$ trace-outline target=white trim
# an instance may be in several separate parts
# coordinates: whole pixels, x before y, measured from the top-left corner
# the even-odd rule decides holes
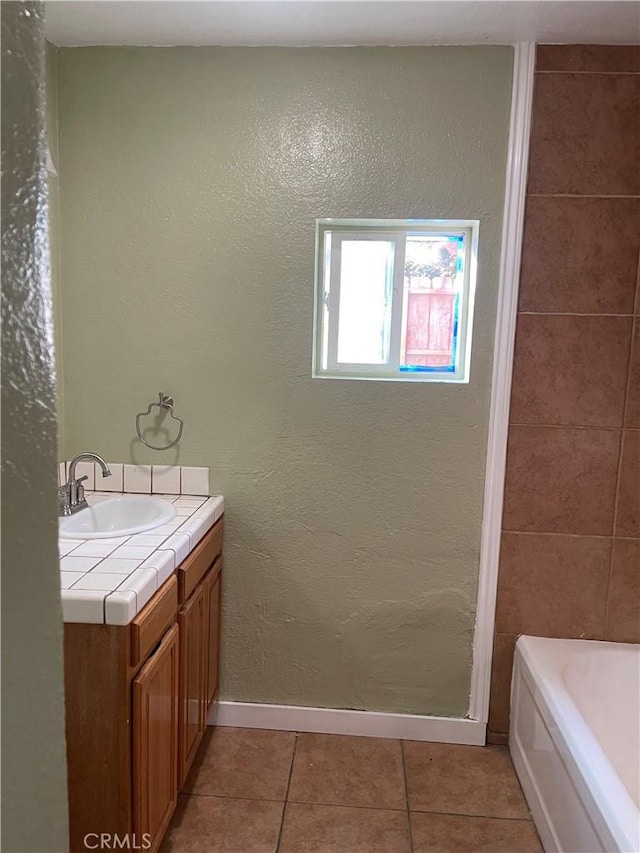
[[[208,724],[212,725],[248,728],[260,728],[290,731],[391,738],[471,745],[485,745],[486,725],[474,720],[455,718],[433,717],[403,714],[295,706],[222,701],[215,704],[209,715]]]
[[[535,60],[535,43],[520,43],[515,45],[511,110],[498,300],[496,323],[482,531],[469,715],[471,719],[486,723],[488,718],[490,683],[504,490],[508,425],[523,232]]]
[[[391,305],[391,316],[389,342],[389,365],[395,372],[399,372],[403,332],[402,324],[404,311],[404,285],[405,279],[404,270],[405,266],[407,234],[396,235],[394,243]]]
[[[316,265],[314,291],[314,323],[312,365],[312,378],[375,381],[468,384],[470,379],[470,359],[475,295],[479,220],[405,219],[342,219],[325,218],[316,220]],[[460,294],[460,305],[455,371],[448,370],[428,372],[400,370],[399,360],[402,346],[402,320],[404,316],[404,260],[407,237],[419,234],[443,236],[454,235],[464,237],[463,285]],[[393,242],[393,296],[388,361],[377,364],[339,362],[337,354],[339,335],[342,243],[346,240]],[[327,262],[329,267],[329,309],[327,313],[325,302],[327,295]],[[326,236],[331,235],[331,248],[327,259]],[[326,338],[328,344],[325,352],[323,343]]]

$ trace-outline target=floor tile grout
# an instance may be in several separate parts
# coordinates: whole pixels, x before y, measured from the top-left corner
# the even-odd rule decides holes
[[[410,853],[413,853],[413,841],[409,801],[408,788],[408,783],[406,771],[406,766],[404,745],[404,741],[400,740],[401,757],[402,763],[404,786],[406,810],[408,826],[409,840],[409,847]]]
[[[181,793],[180,796],[241,801],[264,802],[281,804],[285,806],[289,803],[300,805],[320,806],[334,808],[350,808],[368,811],[399,812],[406,811],[409,815],[414,813],[423,814],[429,814],[467,818],[479,818],[530,823],[533,819],[528,811],[526,817],[511,817],[488,814],[452,812],[422,808],[406,809],[383,806],[369,806],[353,804],[304,800],[277,800],[261,797],[218,795],[220,794],[201,794]]]
[[[190,796],[204,798],[220,799],[241,800],[280,803],[284,803],[287,801],[283,799],[277,799],[266,797],[259,797],[248,795],[234,795],[214,793],[203,793],[199,792],[195,793],[181,791],[179,795],[186,796]]]
[[[339,803],[316,800],[288,799],[286,802],[298,805],[309,805],[330,806],[340,808],[353,808],[371,811],[386,811],[401,812],[406,811],[406,807],[372,806],[349,803]]]
[[[281,844],[287,807],[289,800],[289,795],[295,759],[299,733],[295,733],[294,743],[292,753],[286,791],[285,794],[285,800],[283,806],[280,827],[275,852],[278,853]]]
[[[447,812],[420,808],[408,809],[403,809],[388,807],[356,805],[357,804],[336,803],[320,801],[298,800],[289,800],[286,802],[301,805],[315,805],[327,807],[344,808],[351,808],[369,811],[401,812],[406,811],[410,814],[415,813],[447,815],[468,818],[484,818],[497,820],[531,822],[532,818],[528,810],[526,816],[522,817],[514,817],[500,816],[493,814],[466,813],[456,812]]]
[[[496,820],[532,823],[532,818],[527,810],[527,817],[510,817],[481,814],[475,814],[454,812],[432,811],[424,809],[412,809],[410,813],[429,814],[467,818],[478,818]]]
[[[207,805],[201,802],[201,806],[196,806],[195,801],[193,807],[205,813],[220,808],[226,813],[230,809],[232,814],[236,808],[246,809],[257,808],[259,812],[265,811],[257,806],[233,806],[232,802],[258,803],[258,802],[274,804],[274,809],[269,811],[271,815],[271,839],[275,846],[271,849],[273,853],[278,853],[283,847],[285,821],[289,821],[290,830],[297,825],[298,805],[310,807],[309,811],[302,809],[301,814],[314,814],[311,810],[314,806],[327,811],[320,813],[328,825],[339,825],[343,819],[364,825],[373,822],[381,821],[385,824],[390,821],[400,831],[399,822],[406,823],[406,828],[402,846],[410,853],[414,852],[414,842],[412,820],[417,820],[414,815],[433,815],[431,821],[424,819],[422,823],[416,823],[416,827],[433,826],[439,826],[442,821],[446,825],[446,819],[460,818],[460,831],[464,834],[471,834],[475,832],[473,820],[502,821],[512,822],[514,829],[499,828],[498,823],[489,831],[498,835],[505,833],[524,833],[525,829],[516,829],[515,825],[534,825],[518,780],[511,761],[511,770],[516,779],[517,785],[524,804],[524,814],[520,816],[502,816],[494,814],[476,813],[471,814],[464,812],[438,810],[430,808],[431,800],[435,798],[437,804],[443,806],[450,805],[454,807],[465,804],[458,797],[439,802],[437,794],[433,791],[425,797],[425,807],[412,808],[410,803],[408,785],[407,749],[412,748],[405,745],[415,743],[410,739],[395,738],[383,739],[395,741],[399,744],[402,770],[402,779],[392,786],[388,793],[399,796],[399,784],[404,792],[404,805],[397,807],[391,807],[383,805],[357,805],[352,803],[338,802],[328,802],[310,799],[303,799],[291,796],[296,792],[292,790],[293,773],[297,756],[299,732],[292,732],[295,738],[291,748],[289,737],[287,745],[291,750],[290,761],[284,794],[284,799],[260,796],[234,795],[210,793],[184,793],[185,798],[192,797],[216,799],[227,801],[228,805]],[[505,753],[509,759],[507,747],[500,745],[483,748],[492,751]],[[283,782],[286,768],[282,766],[276,777]],[[386,813],[386,817],[381,814],[379,819],[374,815],[366,817],[366,812]],[[358,809],[362,814],[358,818],[353,810],[349,818],[349,810]],[[349,797],[350,791],[346,789],[341,793],[345,798]],[[455,769],[460,762],[456,761],[452,765],[452,771],[455,776]],[[280,817],[278,822],[276,804],[281,808]],[[475,752],[482,751],[481,747],[468,747]],[[492,804],[488,802],[482,807],[486,809],[491,808]],[[406,814],[405,822],[398,816],[402,813]],[[265,784],[260,787],[268,790],[271,785]],[[293,802],[292,813],[288,814],[289,806]],[[336,793],[328,789],[325,794]],[[313,796],[316,792],[310,789],[309,793]],[[340,737],[328,734],[327,738]],[[486,824],[488,832],[492,824]],[[235,837],[232,831],[230,841]],[[269,779],[273,779],[273,774],[269,774]],[[296,790],[301,791],[298,783]],[[248,788],[252,787],[249,779]],[[342,814],[336,810],[344,810]],[[287,758],[285,753],[281,758]],[[510,808],[511,804],[505,803]],[[423,742],[414,742],[420,744]]]

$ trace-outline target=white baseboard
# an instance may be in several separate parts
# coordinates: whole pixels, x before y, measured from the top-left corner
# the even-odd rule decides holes
[[[209,725],[348,735],[389,738],[471,745],[485,745],[486,724],[475,720],[390,713],[295,706],[222,701],[215,704],[210,713],[208,720]]]

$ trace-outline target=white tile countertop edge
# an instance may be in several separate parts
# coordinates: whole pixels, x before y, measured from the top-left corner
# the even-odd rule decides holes
[[[172,521],[148,532],[130,536],[89,540],[59,538],[62,611],[64,621],[125,626],[130,622],[193,549],[206,533],[224,513],[224,496],[209,496],[165,494],[159,496],[176,506],[176,515]],[[114,496],[113,492],[109,493],[93,492],[86,495],[90,505]]]

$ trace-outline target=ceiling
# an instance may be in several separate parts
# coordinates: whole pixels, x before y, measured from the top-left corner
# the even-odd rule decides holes
[[[47,39],[60,46],[101,45],[277,45],[288,46],[353,45],[502,44],[515,42],[628,44],[640,42],[640,0],[478,0],[46,0]]]

